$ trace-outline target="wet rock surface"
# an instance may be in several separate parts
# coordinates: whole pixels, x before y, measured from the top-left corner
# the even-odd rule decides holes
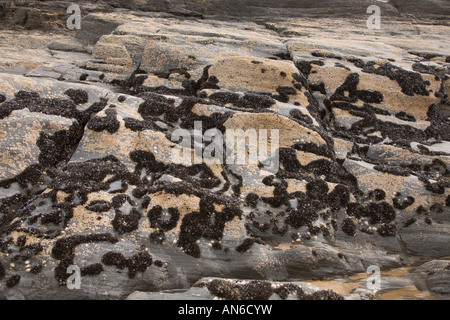
[[[0,13],[7,17],[0,31],[0,237],[0,297],[10,299],[313,299],[448,299],[449,295],[450,169],[449,71],[448,24],[442,18],[449,5],[444,1],[435,1],[419,12],[420,3],[399,1],[379,2],[384,12],[382,30],[366,29],[368,1],[346,2],[327,18],[331,4],[313,5],[313,1],[280,2],[274,18],[270,2],[131,1],[127,7],[117,1],[81,2],[83,13],[82,29],[73,32],[65,28],[67,2],[2,2]],[[226,138],[230,130],[277,130],[278,137],[268,136],[268,155],[257,163],[228,163],[218,156],[192,163],[200,154],[207,154],[210,140],[189,142],[185,161],[174,161],[173,152],[181,140],[173,138],[179,130],[206,135],[214,129]],[[375,265],[383,270],[380,292],[367,289],[367,267]],[[78,265],[82,280],[80,289],[70,290],[68,267]],[[244,140],[249,155],[255,147]],[[273,147],[280,157],[269,157]]]

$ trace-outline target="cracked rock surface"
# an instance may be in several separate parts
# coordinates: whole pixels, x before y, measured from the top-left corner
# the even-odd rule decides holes
[[[373,1],[344,1],[342,6],[316,1],[281,1],[276,9],[270,1],[152,1],[121,1],[79,2],[83,13],[82,29],[71,31],[65,28],[67,1],[1,1],[0,14],[3,18],[0,34],[0,299],[369,299],[449,299],[450,171],[450,51],[447,1],[382,1],[382,29],[368,30],[366,9]],[[204,160],[194,164],[173,162],[173,152],[179,141],[172,137],[180,128],[192,133],[200,122],[202,135],[214,128],[226,137],[227,130],[279,130],[277,169],[273,171],[262,163],[231,164]],[[366,289],[367,267],[375,265],[382,269],[381,291],[376,292]],[[68,266],[79,266],[83,283],[80,290],[68,290]],[[208,149],[208,140],[189,146],[188,159]],[[254,147],[244,140],[244,146],[249,154]]]

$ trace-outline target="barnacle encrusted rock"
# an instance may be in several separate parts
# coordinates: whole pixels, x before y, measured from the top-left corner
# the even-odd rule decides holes
[[[334,15],[323,19],[330,11],[330,1],[281,1],[275,9],[265,1],[127,1],[80,2],[84,17],[81,31],[66,30],[64,2],[55,1],[1,3],[0,68],[0,298],[15,299],[151,299],[164,290],[163,298],[242,299],[348,299],[385,298],[395,294],[400,283],[413,295],[448,298],[448,267],[450,224],[450,137],[448,24],[442,20],[449,8],[445,1],[380,1],[383,12],[381,30],[366,29],[367,7],[372,1],[333,1]],[[268,154],[252,163],[226,162],[227,143],[212,138],[232,136],[237,130],[248,136],[240,141],[245,156],[251,155],[257,144],[251,136],[265,143]],[[367,277],[367,266],[377,265],[386,273],[383,292],[374,296],[361,284]],[[80,268],[81,289],[71,290],[71,265]],[[174,161],[174,153],[186,136],[186,161]],[[208,161],[204,156],[209,153],[217,161]]]

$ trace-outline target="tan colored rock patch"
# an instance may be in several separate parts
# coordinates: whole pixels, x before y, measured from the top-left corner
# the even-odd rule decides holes
[[[353,147],[353,142],[338,138],[334,138],[334,150],[337,158],[341,159],[345,159],[346,158],[348,153],[352,151]]]
[[[361,72],[357,72],[360,80],[357,87],[358,90],[362,90],[377,91],[384,95],[383,101],[379,104],[373,105],[394,114],[404,111],[412,115],[419,121],[423,121],[427,119],[427,112],[430,105],[440,102],[440,99],[436,98],[432,92],[429,96],[416,95],[409,96],[402,93],[401,88],[396,81],[380,75],[372,74]],[[345,81],[348,76],[356,71],[347,70],[343,68],[328,66],[320,66],[312,64],[312,72],[308,78],[311,83],[318,84],[323,82],[328,95],[332,95]],[[439,91],[439,82],[434,79],[434,76],[422,74],[423,79],[430,81],[430,86],[427,88],[433,92]],[[356,104],[363,106],[360,102]]]
[[[306,193],[306,184],[308,184],[304,181],[301,181],[293,179],[286,179],[288,186],[286,190],[289,194],[296,192],[302,192]]]
[[[436,98],[432,92],[429,96],[416,95],[412,96],[408,96],[401,92],[401,88],[397,82],[382,76],[364,73],[360,73],[360,81],[358,85],[358,90],[368,90],[377,91],[383,94],[384,98],[382,103],[374,105],[376,106],[390,112],[391,114],[395,114],[404,111],[413,116],[419,121],[424,121],[428,118],[427,113],[430,105],[440,102],[440,99]]]
[[[153,41],[149,41],[145,47],[141,67],[144,70],[151,73],[165,73],[173,69],[179,69],[183,68],[190,69],[195,65],[195,58],[193,58],[192,53],[191,46],[175,45],[177,44]]]
[[[246,238],[245,221],[246,220],[236,217],[234,219],[229,222],[225,224],[223,235],[224,233],[224,238],[228,237],[232,239],[243,240]]]
[[[385,191],[388,201],[392,200],[398,192],[404,195],[411,195],[415,198],[415,202],[409,207],[409,212],[414,212],[419,205],[427,206],[431,206],[436,202],[444,202],[446,195],[431,194],[431,192],[426,191],[424,185],[417,177],[413,176],[405,177],[391,174],[374,170],[369,170],[374,166],[364,162],[350,160],[358,166],[347,167],[348,171],[358,179],[358,185],[360,189],[366,191],[380,189]]]
[[[312,162],[320,160],[324,160],[331,161],[331,159],[321,156],[319,156],[313,153],[306,152],[300,151],[296,151],[298,161],[299,161],[302,166],[305,166],[311,163]]]
[[[240,113],[235,115],[225,122],[224,126],[228,129],[241,129],[245,131],[248,129],[253,129],[257,130],[264,129],[268,130],[268,136],[270,136],[270,130],[279,130],[279,147],[289,147],[298,142],[308,143],[309,142],[314,143],[319,146],[326,144],[322,137],[316,132],[310,129],[304,127],[292,120],[280,115],[269,113],[260,113],[256,114],[250,113]],[[268,139],[268,150],[270,150],[270,139]]]
[[[161,86],[166,87],[172,89],[177,89],[182,90],[185,88],[182,86],[182,82],[178,79],[166,79],[155,76],[149,76],[143,83],[142,85],[146,87],[159,87]]]
[[[335,92],[337,88],[339,88],[344,83],[346,79],[352,72],[351,70],[347,70],[343,68],[328,66],[321,67],[313,64],[312,67],[312,72],[307,79],[312,83],[317,84],[324,83],[327,93],[331,94]]]
[[[266,92],[276,94],[279,87],[289,87],[293,88],[293,74],[297,74],[300,72],[291,61],[279,61],[268,59],[247,57],[230,54],[219,57],[216,62],[209,70],[209,76],[215,76],[219,81],[218,87],[231,91],[244,91]],[[297,91],[297,95],[291,95],[290,97],[293,102],[298,102],[304,106],[309,104],[307,99],[303,93]]]
[[[216,76],[219,80],[219,86],[226,89],[239,88],[248,91],[264,91],[276,93],[276,89],[280,86],[292,86],[292,75],[299,72],[292,62],[269,60],[271,59],[254,58],[235,55],[229,55],[224,57],[218,58],[217,62],[210,68],[209,72],[210,76]],[[288,77],[283,77],[279,74],[284,71]],[[265,72],[261,72],[264,68]]]
[[[162,191],[154,194],[150,195],[151,201],[149,208],[142,215],[147,216],[148,211],[154,207],[159,206],[164,209],[175,208],[179,211],[180,217],[177,226],[173,229],[167,232],[166,235],[169,238],[177,239],[184,216],[192,212],[198,212],[200,209],[200,198],[193,195],[182,194],[178,196]],[[150,227],[148,219],[145,219],[142,224],[141,228],[145,230],[150,230],[152,233],[154,229]]]
[[[0,162],[2,169],[0,172],[0,180],[12,177],[19,174],[30,165],[38,163],[39,160],[40,150],[37,145],[38,140],[42,131],[51,135],[60,130],[67,130],[73,124],[73,120],[57,116],[48,115],[40,113],[33,113],[26,109],[13,111],[9,116],[0,121],[0,148],[2,151],[0,154]]]
[[[161,161],[167,163],[171,163],[171,151],[175,144],[167,139],[163,133],[147,130],[140,132],[136,132],[126,129],[123,125],[116,133],[112,134],[106,131],[96,132],[91,130],[85,133],[77,151],[75,158],[81,161],[86,161],[91,159],[100,158],[110,155],[114,155],[125,164],[133,172],[135,164],[131,162],[129,156],[130,152],[137,150],[149,150],[154,154],[157,161]]]

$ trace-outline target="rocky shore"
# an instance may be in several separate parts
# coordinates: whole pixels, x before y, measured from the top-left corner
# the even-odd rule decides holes
[[[0,1],[0,298],[5,299],[382,299],[448,299],[450,295],[450,131],[450,43],[448,39],[450,10],[449,1],[277,1],[228,0],[176,1],[77,1],[82,13],[81,30],[67,29],[69,1]],[[180,129],[193,133],[197,122],[202,124],[201,135],[214,128],[225,135],[228,130],[279,130],[277,171],[269,171],[262,163],[248,164],[208,163],[182,164],[173,162],[172,152],[178,143],[172,135]],[[381,8],[381,29],[367,29],[367,7],[375,4]],[[380,268],[381,289],[373,291],[367,283],[369,266]],[[80,268],[81,288],[71,288],[71,265]],[[190,149],[190,155],[208,146],[204,141]]]

